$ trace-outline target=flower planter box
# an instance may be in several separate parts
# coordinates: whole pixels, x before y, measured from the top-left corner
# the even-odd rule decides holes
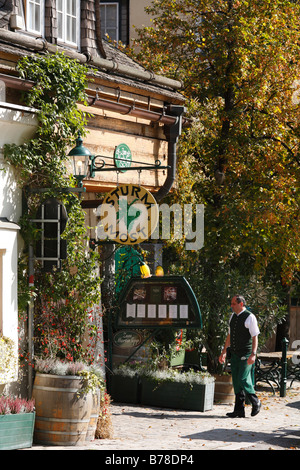
[[[172,355],[170,361],[170,365],[171,367],[183,365],[185,361],[185,350],[181,350],[181,351],[177,353]]]
[[[141,397],[141,404],[148,405],[187,410],[202,411],[202,412],[210,410],[213,408],[214,391],[214,382],[206,384],[195,384],[191,385],[186,383],[166,382],[162,383],[149,379],[142,378]]]
[[[24,413],[16,414],[0,415],[0,450],[11,450],[25,448],[31,448],[33,440],[33,435],[35,419],[35,412],[31,413]]]
[[[110,395],[114,402],[130,403],[135,404],[139,403],[139,377],[129,377],[115,374],[111,376],[111,380],[110,384],[111,386],[110,391]]]

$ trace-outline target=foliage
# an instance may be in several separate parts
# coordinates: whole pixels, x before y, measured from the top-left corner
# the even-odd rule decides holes
[[[172,359],[174,359],[184,351],[186,346],[186,330],[175,330],[171,328],[170,329],[160,330],[155,334],[151,342],[149,350],[151,356],[151,360],[152,364],[159,368],[171,364]]]
[[[198,296],[205,325],[203,335],[210,359],[209,367],[215,368],[219,349],[223,344],[228,324],[230,297],[241,289],[258,314],[262,330],[268,334],[284,314],[284,304],[300,269],[299,190],[300,165],[299,152],[300,120],[298,95],[300,68],[299,54],[300,27],[300,3],[282,0],[264,1],[154,0],[146,10],[152,15],[153,27],[139,29],[138,52],[135,56],[147,67],[182,81],[191,123],[184,131],[179,145],[178,158],[177,186],[171,197],[172,202],[198,204],[205,204],[204,247],[198,252],[184,251],[184,240],[172,242],[169,253],[178,270],[189,279]],[[259,300],[257,285],[267,289],[263,304]]]
[[[191,386],[195,384],[206,384],[214,382],[214,377],[209,374],[208,372],[189,370],[185,372],[181,372],[175,369],[168,369],[164,370],[159,370],[151,371],[144,376],[159,383],[169,382],[184,383],[188,384]]]
[[[123,376],[132,377],[141,377],[147,378],[159,383],[169,382],[184,383],[190,384],[192,386],[194,384],[205,384],[209,383],[214,382],[214,377],[207,372],[190,370],[183,372],[177,369],[168,368],[166,369],[157,369],[153,364],[136,363],[132,364],[123,364],[114,369],[114,374]]]
[[[37,357],[35,361],[35,370],[40,373],[45,374],[50,374],[62,376],[71,375],[77,375],[87,367],[86,363],[80,362],[68,362],[56,359],[51,357],[46,359],[44,359]]]
[[[87,253],[87,241],[84,233],[85,225],[83,213],[76,203],[75,212],[72,207],[68,207],[68,224],[65,236],[68,243],[67,247],[68,257],[64,262],[62,270],[45,273],[41,270],[37,272],[35,280],[40,290],[40,295],[36,298],[35,307],[36,353],[45,357],[48,356],[65,358],[72,361],[81,359],[92,360],[93,343],[97,340],[99,333],[92,320],[93,314],[93,305],[99,303],[100,291],[100,281],[96,273],[98,256],[96,252]],[[91,341],[84,346],[83,341],[87,329]]]
[[[33,399],[29,400],[22,398],[9,397],[1,396],[0,399],[0,415],[17,414],[26,413],[30,413],[34,412],[35,408],[35,403]]]
[[[67,147],[74,144],[78,133],[85,134],[84,126],[86,122],[87,113],[77,108],[77,101],[87,105],[85,92],[86,86],[86,76],[88,69],[74,60],[68,59],[62,52],[57,54],[33,55],[23,57],[18,61],[17,68],[21,77],[33,81],[35,85],[24,98],[26,104],[37,109],[37,116],[39,123],[35,137],[22,145],[6,145],[4,149],[4,155],[8,162],[18,169],[20,184],[24,187],[30,184],[30,187],[66,187],[66,173],[65,164],[68,158]]]
[[[46,359],[36,358],[35,367],[37,372],[45,374],[51,374],[61,376],[75,376],[82,377],[82,384],[79,394],[86,394],[90,392],[95,393],[99,388],[104,393],[105,385],[102,370],[93,365],[89,365],[83,362],[71,362],[50,358]]]
[[[184,173],[179,170],[178,178],[180,182],[179,191],[189,193],[198,201],[205,204],[207,228],[205,238],[214,251],[216,261],[238,257],[243,250],[255,259],[255,267],[264,269],[269,263],[277,261],[280,272],[285,282],[290,285],[300,264],[299,213],[299,108],[298,92],[299,62],[299,22],[300,4],[296,2],[278,0],[271,2],[226,0],[215,2],[204,0],[155,0],[147,10],[153,17],[153,27],[138,30],[140,37],[137,42],[141,49],[138,58],[155,70],[166,73],[182,80],[194,122],[192,127],[187,131],[181,144],[181,163]],[[182,162],[187,159],[190,163],[190,169]],[[187,171],[189,175],[189,181],[183,182]]]
[[[104,390],[105,390],[103,377],[98,375],[95,370],[82,370],[78,375],[82,378],[83,382],[83,386],[80,391],[80,395],[89,393],[90,392],[94,394],[96,393],[97,389],[101,389],[104,394]]]
[[[90,318],[93,312],[93,306],[100,301],[100,280],[97,274],[98,253],[88,251],[89,245],[86,230],[84,215],[78,196],[68,189],[77,186],[72,176],[67,178],[68,146],[73,145],[79,131],[83,136],[87,114],[76,106],[78,102],[86,104],[87,68],[76,61],[68,58],[62,53],[27,56],[20,59],[17,68],[22,77],[33,81],[34,85],[24,98],[26,104],[37,109],[38,128],[35,137],[22,145],[5,145],[5,159],[17,170],[19,184],[22,188],[27,201],[28,211],[20,220],[21,233],[25,242],[25,249],[19,263],[19,272],[20,310],[22,314],[30,301],[34,300],[35,353],[45,357],[58,357],[73,361],[81,359],[92,360],[89,346],[83,345],[87,328],[94,342],[99,332]],[[65,205],[68,215],[68,224],[62,235],[67,241],[67,259],[63,261],[61,270],[44,273],[39,262],[35,263],[35,286],[28,288],[28,245],[37,241],[40,236],[40,229],[29,220],[36,217],[37,208],[48,197],[56,197]]]
[[[113,373],[113,374],[131,378],[136,377],[139,375],[140,371],[141,371],[146,367],[145,363],[144,363],[133,361],[129,362],[128,362],[121,364],[114,368]]]
[[[5,336],[0,336],[0,384],[4,384],[12,381],[16,379],[18,369],[18,365],[17,354],[15,348],[15,344],[13,340]]]

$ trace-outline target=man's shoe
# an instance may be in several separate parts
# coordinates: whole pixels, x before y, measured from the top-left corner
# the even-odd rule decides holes
[[[251,417],[252,416],[256,416],[260,411],[261,407],[261,403],[257,396],[254,394],[249,394],[248,397],[251,403],[252,407]]]
[[[233,412],[229,413],[228,413],[225,415],[231,418],[237,418],[235,417],[244,418],[245,416],[245,410],[241,410],[237,411],[234,410]]]
[[[256,416],[260,411],[261,407],[261,403],[259,399],[258,398],[258,402],[257,403],[253,405],[252,409],[251,416]]]
[[[239,417],[241,418],[245,417],[245,409],[244,405],[245,401],[245,395],[243,391],[241,392],[236,394],[235,398],[235,402],[234,411],[226,414],[228,417],[233,418]]]

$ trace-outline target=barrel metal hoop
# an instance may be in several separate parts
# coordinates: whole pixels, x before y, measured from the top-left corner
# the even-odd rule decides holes
[[[74,419],[58,418],[54,418],[44,417],[38,416],[36,419],[37,422],[40,421],[60,422],[67,423],[89,423],[90,419]]]
[[[77,388],[64,388],[50,387],[34,385],[34,389],[37,389],[47,391],[65,392],[74,393],[79,392],[79,389]]]
[[[35,432],[38,433],[56,434],[64,435],[77,436],[86,435],[86,430],[79,432],[58,431],[41,430],[37,430],[36,428]]]

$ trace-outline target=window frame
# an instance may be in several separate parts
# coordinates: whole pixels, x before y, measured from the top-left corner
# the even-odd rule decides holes
[[[120,3],[116,1],[110,2],[102,2],[98,0],[100,3],[100,9],[102,8],[101,7],[105,7],[105,14],[106,12],[106,8],[109,6],[116,6],[117,17],[116,18],[116,39],[110,39],[115,40],[117,41],[115,42],[119,42],[120,38]],[[101,12],[101,29],[103,30],[103,34],[102,34],[105,38],[106,32],[106,13],[104,17],[103,17]]]
[[[70,47],[76,48],[80,49],[80,38],[81,30],[80,32],[81,27],[80,20],[80,1],[76,0],[76,14],[75,18],[76,22],[76,37],[75,42],[68,40],[66,36],[67,34],[67,20],[68,16],[67,11],[67,0],[62,0],[63,8],[62,12],[63,20],[63,24],[62,29],[63,33],[62,38],[58,38],[58,12],[59,14],[58,5],[58,0],[56,0],[55,6],[56,4],[57,22],[57,43],[61,45],[66,45]],[[74,16],[71,17],[74,18]]]
[[[24,0],[20,2],[21,8],[21,16],[23,17],[25,32],[31,35],[35,35],[35,36],[39,34],[42,37],[44,37],[45,25],[45,0],[40,0],[40,7],[39,30],[37,30],[29,28],[29,9],[30,11],[29,5],[32,4],[37,4],[36,0]]]

